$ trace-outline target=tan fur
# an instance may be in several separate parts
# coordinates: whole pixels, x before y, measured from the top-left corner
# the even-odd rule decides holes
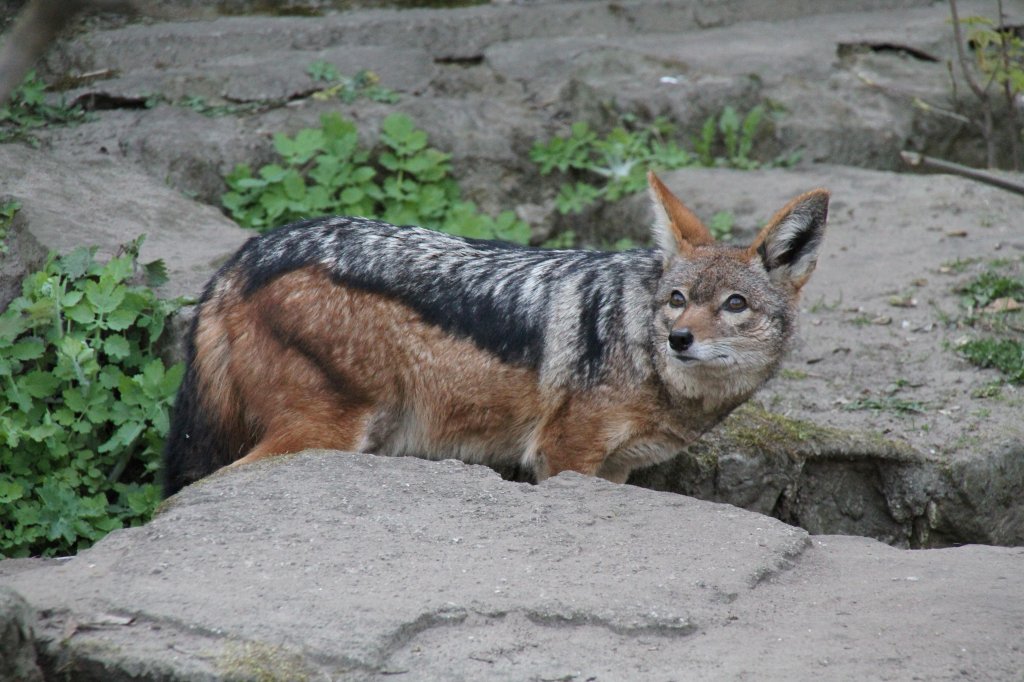
[[[749,260],[755,258],[758,251],[772,232],[778,229],[780,225],[796,207],[811,200],[815,200],[827,202],[830,196],[829,190],[819,188],[805,193],[793,199],[775,213],[766,225],[755,238],[751,245],[747,248],[746,255]],[[802,276],[791,280],[792,287],[798,291],[805,285],[813,271],[813,267]]]
[[[688,255],[692,253],[693,248],[713,244],[715,240],[710,231],[697,216],[676,197],[671,192],[653,172],[648,172],[648,179],[657,221],[664,221],[669,229],[674,233],[676,245],[682,248],[683,255]]]
[[[246,300],[233,299],[220,310],[233,351],[227,367],[210,375],[219,377],[218,386],[207,394],[223,413],[224,396],[234,393],[245,408],[251,443],[238,443],[240,449],[252,448],[240,463],[315,446],[355,451],[369,445],[371,419],[402,419],[403,413],[414,413],[423,443],[434,443],[440,457],[444,448],[469,441],[477,443],[481,452],[516,434],[526,434],[541,410],[536,372],[506,365],[466,341],[458,340],[421,321],[413,311],[383,297],[339,287],[314,268],[284,274],[273,286],[261,289]],[[210,343],[197,343],[197,363],[211,367],[224,362]],[[323,353],[314,360],[302,352]],[[203,320],[200,329],[211,326]],[[301,335],[301,342],[289,335]]]
[[[571,385],[541,378],[541,370],[508,363],[472,342],[425,321],[414,309],[390,297],[339,284],[320,264],[289,271],[243,296],[240,272],[225,271],[195,326],[194,361],[203,411],[222,433],[226,448],[214,455],[217,464],[246,464],[266,457],[313,448],[457,459],[494,465],[523,465],[542,479],[570,470],[623,483],[634,468],[663,461],[710,429],[770,377],[783,354],[789,332],[762,312],[768,298],[787,320],[795,320],[798,291],[813,269],[815,254],[789,253],[776,232],[792,235],[794,211],[815,211],[824,226],[825,190],[806,193],[781,209],[748,249],[716,245],[708,229],[652,174],[650,179],[665,255],[665,271],[655,295],[647,369],[636,369],[622,348],[605,362],[623,365],[599,383]],[[760,247],[765,244],[779,252],[785,287],[768,286]],[[669,348],[671,330],[690,330],[695,356],[679,357],[690,349]],[[749,309],[723,313],[725,301],[739,289],[749,298]],[[623,294],[633,307],[652,305],[650,290]],[[685,294],[686,304],[672,303],[671,291]]]
[[[407,307],[378,295],[341,288],[316,269],[305,269],[283,275],[273,287],[265,287],[245,300],[233,296],[223,300],[215,317],[201,320],[197,340],[197,362],[212,369],[206,395],[210,404],[226,420],[238,422],[237,407],[245,409],[245,428],[235,431],[233,452],[246,454],[235,465],[310,448],[376,451],[382,444],[373,442],[369,427],[375,421],[401,420],[412,413],[420,431],[409,445],[425,456],[439,458],[463,449],[463,459],[496,464],[486,453],[515,450],[531,453],[533,461],[504,463],[536,465],[539,480],[569,469],[622,482],[632,468],[644,462],[628,456],[607,459],[607,452],[626,452],[632,443],[655,436],[674,441],[674,431],[694,435],[678,423],[683,412],[666,409],[653,386],[625,395],[605,387],[581,394],[542,391],[536,372],[506,365],[468,341],[456,339],[423,321]],[[300,351],[288,332],[303,333],[302,346],[323,350],[324,370]],[[232,350],[226,365],[224,352],[229,342]]]

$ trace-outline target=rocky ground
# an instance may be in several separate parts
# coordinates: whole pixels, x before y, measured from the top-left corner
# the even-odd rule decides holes
[[[863,537],[809,536],[805,531],[735,507],[568,474],[535,486],[504,481],[488,469],[450,462],[313,452],[224,472],[183,491],[148,526],[117,532],[69,561],[11,560],[0,563],[0,609],[12,624],[2,650],[10,661],[21,652],[20,680],[31,680],[35,660],[51,679],[115,682],[131,680],[605,680],[1016,679],[1024,666],[1021,549],[978,546],[905,552]],[[35,627],[34,642],[17,637],[17,625]]]
[[[643,195],[568,218],[554,211],[554,197],[564,177],[542,177],[528,158],[531,146],[582,119],[601,129],[627,116],[671,118],[686,139],[728,103],[742,111],[766,101],[781,112],[757,142],[761,158],[802,149],[802,161],[795,169],[689,169],[665,174],[666,183],[704,218],[729,209],[742,241],[793,195],[825,185],[833,196],[825,253],[805,293],[801,339],[782,372],[755,401],[678,460],[634,476],[633,483],[735,504],[823,534],[867,535],[899,547],[937,547],[967,543],[1024,545],[1024,394],[960,358],[955,346],[977,330],[965,325],[958,288],[989,268],[1023,272],[1022,197],[955,177],[902,173],[898,152],[908,148],[972,164],[982,160],[982,145],[965,125],[914,106],[913,97],[948,105],[951,45],[946,5],[917,1],[783,3],[663,0],[613,3],[565,2],[495,3],[465,9],[325,12],[320,16],[209,16],[209,5],[183,3],[170,18],[157,2],[135,21],[92,19],[49,52],[42,72],[73,86],[66,96],[95,108],[92,122],[40,132],[40,146],[0,145],[0,193],[22,203],[2,266],[1,296],[9,297],[19,273],[39,263],[47,250],[97,244],[105,254],[145,231],[144,259],[165,258],[172,276],[163,293],[195,295],[216,265],[249,236],[218,211],[224,176],[237,162],[264,163],[272,159],[271,134],[315,125],[324,111],[341,111],[372,143],[378,122],[392,110],[408,113],[447,152],[466,195],[488,211],[511,209],[530,222],[537,240],[566,228],[590,242],[645,238],[650,218]],[[697,677],[787,679],[839,677],[1006,679],[1022,668],[1022,652],[1011,636],[1022,623],[1018,550],[975,547],[905,554],[867,540],[807,535],[766,517],[653,492],[573,479],[533,488],[501,482],[475,469],[414,462],[333,461],[311,456],[190,491],[147,528],[120,534],[66,564],[3,562],[0,577],[43,614],[37,645],[46,671],[69,665],[85,679],[108,679],[91,651],[111,651],[124,679],[208,679],[242,664],[238,679],[258,678],[263,659],[298,666],[308,679],[405,673],[409,679],[616,679]],[[397,103],[318,101],[306,68],[316,60],[330,61],[344,74],[370,68],[401,98]],[[399,488],[411,473],[466,498],[457,519],[433,509],[430,491]],[[315,589],[385,595],[394,612],[355,600],[319,603]],[[240,583],[237,609],[202,608],[214,594]],[[227,115],[212,117],[180,103],[198,96]],[[430,595],[423,604],[404,604],[393,583]],[[337,516],[354,504],[374,532]],[[961,14],[992,14],[988,2],[961,3]],[[259,500],[276,500],[294,516],[282,521]],[[324,488],[318,466],[352,491]],[[372,503],[359,498],[376,485],[392,493]],[[635,586],[616,595],[623,574],[636,577]],[[467,666],[454,677],[443,675],[455,658]],[[897,625],[889,621],[894,603],[908,616]],[[142,663],[158,649],[174,662]],[[197,532],[204,513],[220,519]],[[12,612],[28,611],[12,596]]]

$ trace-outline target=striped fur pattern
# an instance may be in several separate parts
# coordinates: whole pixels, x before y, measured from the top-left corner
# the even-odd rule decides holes
[[[824,229],[828,194],[822,190],[808,193],[781,210],[749,248],[717,245],[705,227],[652,174],[658,248],[614,253],[579,250],[547,250],[459,238],[412,226],[398,227],[367,219],[334,217],[296,223],[251,240],[212,278],[200,302],[187,343],[188,367],[176,406],[165,457],[165,493],[170,494],[220,467],[315,447],[520,466],[541,479],[568,469],[623,482],[633,468],[666,460],[727,415],[774,373],[794,330],[798,292],[813,269]]]

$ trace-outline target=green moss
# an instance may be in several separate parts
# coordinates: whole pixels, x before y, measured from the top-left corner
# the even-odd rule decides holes
[[[224,680],[254,682],[278,682],[286,680],[290,682],[303,682],[323,677],[320,673],[305,662],[302,656],[293,651],[281,646],[249,641],[233,641],[227,643],[217,659],[216,666],[218,672]]]
[[[837,457],[853,456],[862,457],[876,457],[906,461],[917,460],[921,456],[909,445],[889,439],[880,434],[869,432],[856,432],[818,425],[804,420],[790,418],[767,410],[757,403],[747,403],[736,410],[716,429],[701,439],[696,447],[691,449],[691,456],[716,461],[719,455],[728,451],[741,451],[769,456],[799,459],[821,455]]]
[[[793,442],[800,443],[816,440],[836,439],[840,432],[800,420],[792,419],[766,410],[755,404],[747,404],[738,409],[723,425],[726,435],[738,445],[757,450],[777,450],[781,447],[792,446]]]

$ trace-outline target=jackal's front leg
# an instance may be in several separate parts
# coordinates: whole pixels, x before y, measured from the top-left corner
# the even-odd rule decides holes
[[[599,475],[613,481],[617,479],[603,473],[602,468],[610,450],[608,426],[609,416],[602,401],[586,397],[574,396],[566,399],[549,417],[541,429],[537,444],[538,459],[536,467],[536,475],[538,482],[564,471],[574,471],[587,475]],[[617,472],[606,472],[614,476]]]

